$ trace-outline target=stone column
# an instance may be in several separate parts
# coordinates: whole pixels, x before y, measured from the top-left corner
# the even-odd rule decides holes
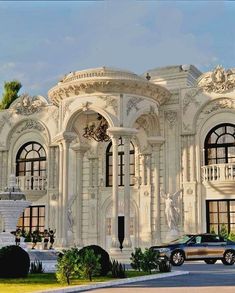
[[[61,143],[59,143],[59,193],[57,205],[57,228],[56,232],[57,236],[57,241],[58,245],[61,245],[62,231],[62,202],[63,184],[63,147]]]
[[[62,182],[63,180],[62,197],[62,206],[63,210],[62,217],[62,242],[62,246],[65,247],[67,246],[67,242],[68,222],[68,174],[69,154],[69,141],[65,140],[64,140],[62,144],[63,144],[63,175]]]
[[[112,245],[111,243],[112,248],[119,248],[120,244],[119,245],[118,234],[118,145],[119,137],[114,135],[110,138],[112,139],[112,147],[113,151],[112,162],[113,164],[112,169],[113,173],[112,184],[112,198],[113,204],[112,223],[111,229]]]
[[[130,248],[132,245],[130,237],[130,138],[129,136],[125,136],[123,137],[124,143],[124,218],[125,222],[124,227],[124,235],[123,248]]]
[[[75,226],[75,245],[79,247],[83,247],[82,236],[82,201],[83,181],[83,160],[85,152],[88,150],[88,146],[83,146],[79,144],[75,144],[72,148],[76,153],[76,196],[75,205],[76,203],[75,212],[75,221],[76,225]]]
[[[152,146],[153,168],[153,180],[154,188],[153,205],[153,209],[154,213],[153,218],[153,228],[152,239],[153,245],[156,244],[160,244],[161,242],[161,208],[160,187],[160,150],[162,143],[163,145],[164,139],[161,137],[153,137],[148,139],[149,142]]]

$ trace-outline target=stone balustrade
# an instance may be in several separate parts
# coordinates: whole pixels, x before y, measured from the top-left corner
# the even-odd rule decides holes
[[[215,164],[204,166],[202,166],[202,178],[203,182],[208,182],[215,181],[219,182],[226,181],[231,181],[235,180],[235,163],[228,163],[226,164]]]
[[[47,188],[47,176],[18,176],[20,177],[16,177],[16,181],[22,191],[45,191]]]

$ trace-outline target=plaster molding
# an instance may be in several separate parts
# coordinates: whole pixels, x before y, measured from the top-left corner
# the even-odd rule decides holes
[[[175,111],[166,111],[165,113],[165,117],[171,129],[172,129],[175,124],[177,120],[177,112]]]
[[[223,67],[218,65],[212,72],[208,72],[203,74],[198,80],[198,86],[207,92],[222,93],[229,91],[230,91],[235,88],[235,72],[233,69],[229,69],[226,71]]]
[[[34,114],[39,112],[43,109],[42,108],[46,106],[46,103],[44,98],[40,96],[33,96],[33,97],[26,93],[24,94],[22,94],[15,102],[14,101],[10,107],[10,109],[12,109],[18,114],[26,116]]]
[[[108,109],[106,108],[111,107],[114,111],[114,112],[117,116],[118,106],[118,100],[115,98],[111,96],[105,95],[107,96],[99,96],[99,98],[106,102],[105,107],[104,105],[104,109]]]
[[[128,116],[130,112],[134,107],[136,111],[136,112],[140,110],[140,107],[139,109],[138,104],[144,100],[143,98],[137,97],[132,97],[128,100],[127,105],[126,111],[127,115]]]
[[[196,96],[203,90],[200,88],[195,88],[197,89],[193,89],[188,92],[186,92],[186,93],[183,100],[183,112],[184,114],[187,110],[190,104],[192,103],[198,108],[200,104],[201,103],[197,101]]]

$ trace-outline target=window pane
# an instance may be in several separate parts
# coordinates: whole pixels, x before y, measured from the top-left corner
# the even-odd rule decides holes
[[[30,208],[26,208],[24,212],[24,216],[27,217],[31,216],[30,215]]]
[[[44,224],[44,217],[40,217],[39,220],[39,226],[42,226],[43,228]]]
[[[227,201],[219,201],[219,212],[227,212]]]
[[[210,234],[213,230],[217,235],[218,233],[218,226],[216,225],[210,225]]]
[[[217,140],[217,144],[221,144],[232,143],[234,142],[234,137],[230,135],[226,134],[224,135],[223,135]]]
[[[32,215],[33,217],[38,216],[38,208],[37,207],[33,207],[32,210]]]
[[[228,214],[226,213],[219,213],[219,222],[220,224],[224,223],[228,223]]]
[[[24,218],[24,225],[26,226],[30,226],[30,218]]]
[[[27,152],[31,151],[32,149],[32,144],[30,144],[26,146],[25,149]]]
[[[235,225],[235,213],[230,213],[230,223],[234,223]]]
[[[211,201],[213,202],[209,202],[209,208],[210,212],[217,212],[217,202],[215,201]]]
[[[231,212],[235,212],[235,201],[230,201],[230,210]]]
[[[216,213],[210,213],[210,223],[218,223],[218,214]]]
[[[231,224],[230,227],[230,232],[231,232],[235,233],[235,224]]]
[[[40,217],[45,216],[45,208],[44,207],[40,207],[39,210],[39,215]]]

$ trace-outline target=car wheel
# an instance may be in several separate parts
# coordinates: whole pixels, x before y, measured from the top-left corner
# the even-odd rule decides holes
[[[178,250],[178,251],[173,252],[171,255],[171,256],[170,260],[172,265],[175,266],[180,266],[184,263],[185,257],[183,252]]]
[[[224,254],[224,258],[223,256],[222,263],[225,265],[233,265],[235,261],[235,255],[234,251],[228,250],[230,251],[226,251]]]
[[[208,259],[204,260],[206,264],[215,264],[217,260],[218,259]]]

